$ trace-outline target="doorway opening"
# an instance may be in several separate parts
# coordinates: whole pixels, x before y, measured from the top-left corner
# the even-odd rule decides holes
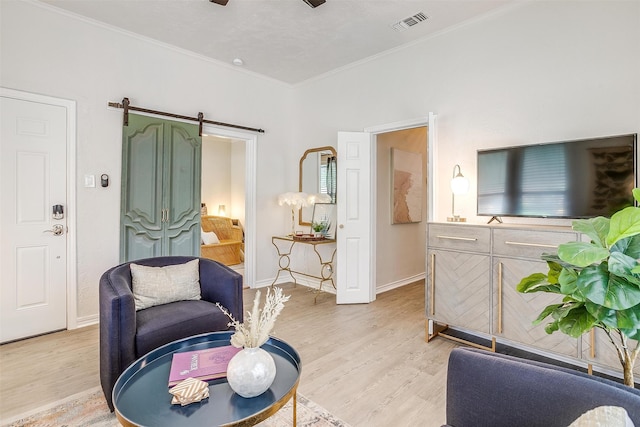
[[[202,142],[201,195],[201,205],[203,240],[201,248],[201,256],[219,261],[243,275],[245,252],[244,248],[245,212],[245,173],[246,144],[244,140],[213,135],[203,135]]]
[[[426,270],[426,223],[433,218],[434,206],[434,191],[435,187],[433,161],[437,136],[436,115],[430,112],[428,117],[420,118],[377,126],[365,129],[371,136],[372,145],[371,166],[371,179],[373,186],[371,205],[371,249],[376,259],[371,266],[371,296],[424,279]],[[404,224],[393,224],[392,215],[393,200],[391,148],[397,148],[411,152],[419,152],[423,155],[422,186],[423,199],[420,222]]]
[[[229,267],[241,273],[245,287],[255,287],[256,207],[255,195],[256,179],[257,134],[245,131],[205,124],[203,128],[203,151],[201,181],[202,187],[202,203],[206,204],[208,216],[217,216],[229,218],[235,234],[240,229],[243,242],[232,244],[235,258],[236,249],[241,249],[241,263],[231,260]]]

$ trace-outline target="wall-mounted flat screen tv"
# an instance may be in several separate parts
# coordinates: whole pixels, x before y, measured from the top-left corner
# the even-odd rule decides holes
[[[479,150],[477,156],[477,212],[479,216],[497,216],[568,218],[587,218],[597,216],[609,217],[617,210],[635,204],[631,192],[636,185],[636,156],[637,134],[617,136],[486,150]]]

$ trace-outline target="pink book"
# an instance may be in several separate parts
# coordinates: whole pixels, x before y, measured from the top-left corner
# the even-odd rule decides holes
[[[173,353],[173,355],[169,377],[169,388],[188,378],[195,378],[204,381],[225,377],[228,364],[231,358],[242,349],[230,346],[225,346],[193,351]]]

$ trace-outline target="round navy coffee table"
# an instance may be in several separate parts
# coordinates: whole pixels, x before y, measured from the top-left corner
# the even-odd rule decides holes
[[[278,411],[289,399],[293,398],[293,425],[296,426],[296,393],[301,371],[301,364],[299,355],[289,344],[272,336],[262,347],[273,356],[276,366],[276,377],[270,388],[260,396],[247,399],[235,394],[228,384],[225,378],[209,381],[210,398],[185,406],[171,404],[172,395],[169,393],[168,380],[172,356],[176,352],[197,350],[214,347],[229,345],[232,332],[216,332],[191,337],[173,342],[152,351],[135,362],[125,370],[115,383],[112,396],[117,418],[123,426],[252,426],[264,420]]]

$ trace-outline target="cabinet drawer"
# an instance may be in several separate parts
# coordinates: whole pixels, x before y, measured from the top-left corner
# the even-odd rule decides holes
[[[540,259],[540,256],[544,253],[556,253],[559,245],[571,241],[575,241],[577,237],[576,233],[571,232],[532,230],[493,229],[493,250],[495,255]]]
[[[479,227],[459,225],[433,224],[429,224],[428,243],[429,247],[434,247],[486,253],[490,253],[491,241],[491,230],[486,227]]]

